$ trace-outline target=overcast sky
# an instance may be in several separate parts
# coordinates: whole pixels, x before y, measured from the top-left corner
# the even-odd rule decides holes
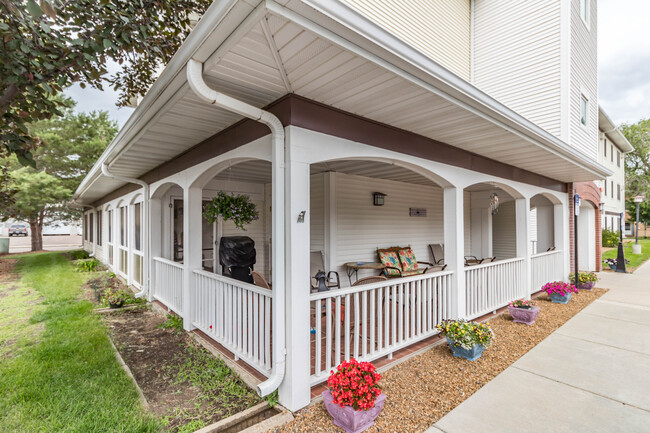
[[[650,2],[641,0],[598,0],[599,64],[599,103],[617,124],[624,122],[632,123],[644,118],[650,118],[650,37]],[[77,111],[106,110],[122,127],[134,109],[116,107],[117,93],[109,89],[102,92],[91,88],[82,89],[77,85],[64,92],[77,101]]]

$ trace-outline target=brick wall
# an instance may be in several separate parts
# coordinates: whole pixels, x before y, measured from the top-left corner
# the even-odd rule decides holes
[[[601,193],[599,188],[595,183],[591,182],[577,182],[569,185],[568,189],[571,193],[569,203],[569,212],[570,218],[569,225],[571,270],[573,271],[575,265],[574,224],[574,210],[573,195],[577,193],[583,201],[590,203],[595,209],[595,219],[596,271],[600,271],[602,267],[602,228],[600,206],[600,197]]]

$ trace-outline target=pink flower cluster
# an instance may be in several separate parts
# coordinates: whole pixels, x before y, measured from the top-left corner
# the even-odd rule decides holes
[[[556,281],[554,282],[550,282],[544,285],[541,290],[545,291],[548,295],[555,293],[562,295],[560,296],[565,296],[570,293],[578,293],[579,291],[575,286],[561,281]]]
[[[359,362],[353,358],[349,361],[345,361],[338,366],[336,371],[333,371],[327,381],[330,391],[333,397],[333,403],[337,404],[341,407],[347,406],[351,406],[356,410],[368,410],[374,407],[376,398],[380,395],[381,391],[376,383],[381,379],[381,375],[375,372],[375,366],[368,362]]]

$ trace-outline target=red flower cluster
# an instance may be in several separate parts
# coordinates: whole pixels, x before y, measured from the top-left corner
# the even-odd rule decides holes
[[[353,358],[349,361],[345,361],[337,367],[337,371],[333,371],[327,381],[330,391],[333,397],[333,403],[337,404],[341,407],[347,406],[351,406],[356,410],[368,410],[374,407],[376,398],[380,395],[381,391],[376,383],[381,379],[381,375],[375,372],[375,366],[368,362],[359,362]]]

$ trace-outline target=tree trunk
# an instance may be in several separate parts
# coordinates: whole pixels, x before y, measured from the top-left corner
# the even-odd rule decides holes
[[[42,234],[42,226],[41,219],[37,217],[38,218],[30,218],[29,222],[30,226],[31,234],[31,251],[40,251],[43,249]]]

